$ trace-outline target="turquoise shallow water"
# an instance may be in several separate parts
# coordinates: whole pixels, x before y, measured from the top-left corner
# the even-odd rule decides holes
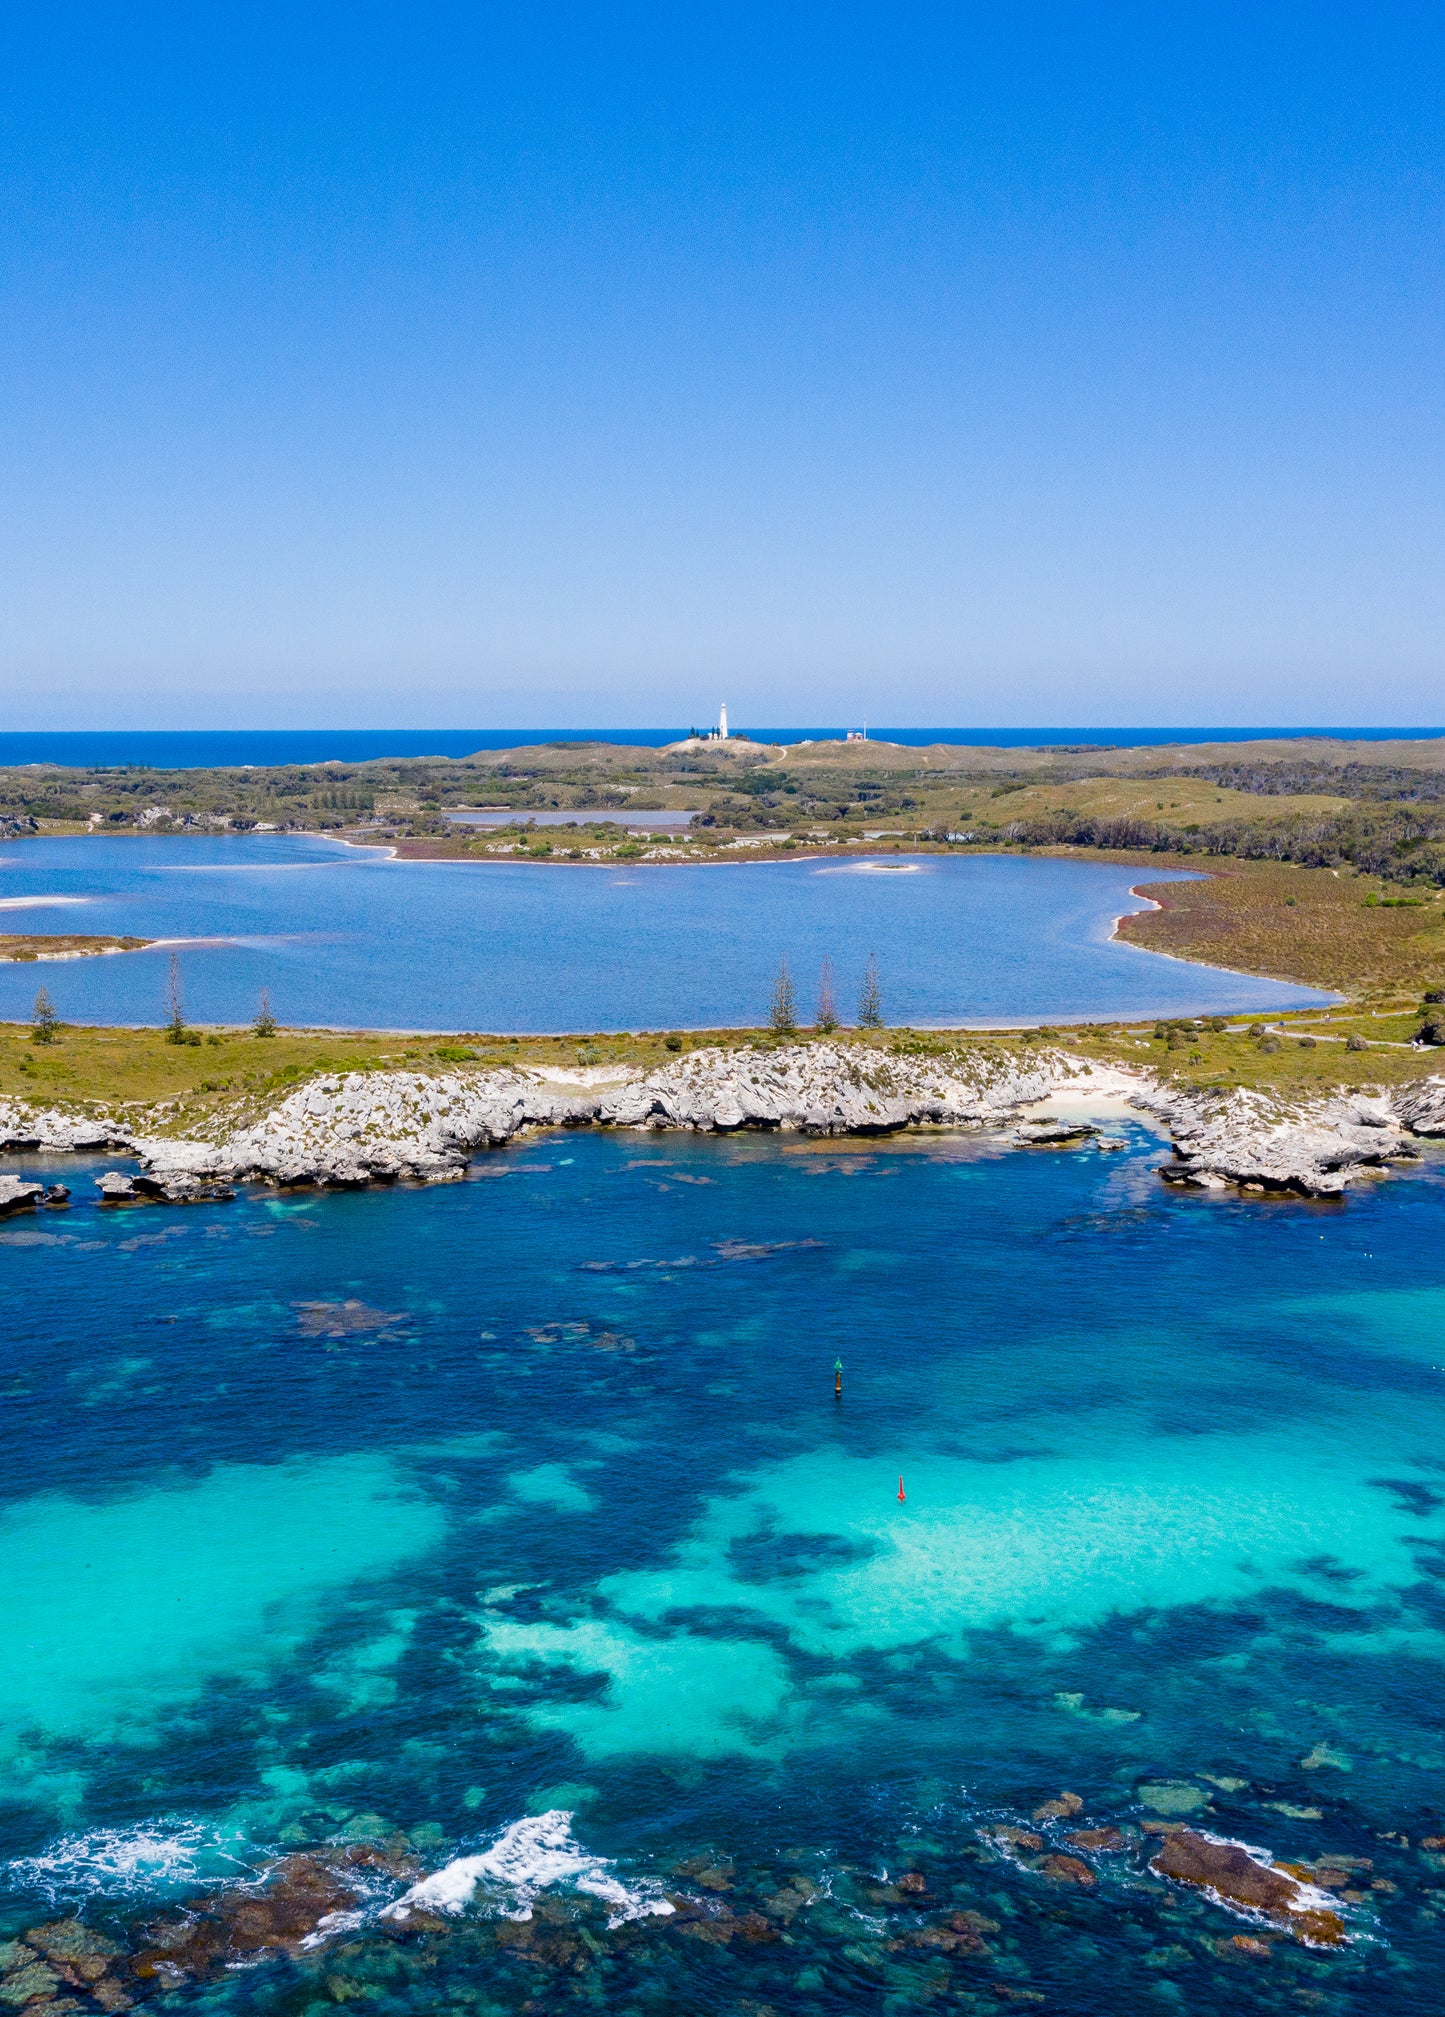
[[[371,1918],[336,1959],[274,1963],[176,1994],[177,2003],[302,2012],[354,1993],[386,2008],[852,2011],[998,2007],[1023,1995],[1060,2009],[1429,2011],[1443,1951],[1433,1836],[1445,1832],[1445,1364],[1438,1166],[1332,1206],[1180,1197],[1157,1182],[1158,1143],[1136,1129],[1125,1154],[1018,1152],[947,1136],[876,1144],[566,1135],[487,1156],[461,1186],[330,1197],[255,1195],[189,1212],[73,1210],[0,1229],[6,1308],[0,1574],[8,1636],[0,1677],[2,1932],[72,1905],[103,1926],[259,1866],[279,1848],[404,1829],[430,1871],[488,1852],[531,1814],[570,1813],[545,1896],[603,1913],[611,1886],[645,1905],[708,1864],[728,1866],[739,1912],[804,1874],[820,1895],[770,1943],[700,1946],[647,1913],[579,1973],[469,1949],[466,1918],[422,1967]],[[1135,1828],[1159,1813],[1160,1784],[1209,1828],[1288,1857],[1360,1859],[1347,1948],[1246,1958],[1230,1939],[1253,1928],[1117,1859],[1088,1891],[1057,1884],[985,1839],[1068,1789],[1087,1823]],[[933,1899],[990,1920],[989,1956],[953,1961],[900,1945],[887,1878],[917,1870]]]
[[[179,942],[187,1013],[196,1020],[249,1021],[264,986],[280,1019],[297,1024],[486,1031],[576,1031],[759,1024],[764,1019],[780,958],[791,962],[802,1016],[811,1017],[820,962],[831,958],[841,1012],[850,1017],[868,957],[876,954],[890,1021],[942,1025],[1293,1007],[1328,999],[1309,989],[1164,958],[1109,940],[1117,916],[1143,907],[1130,885],[1178,876],[1096,862],[1009,857],[927,857],[625,868],[394,861],[381,851],[310,839],[263,837],[220,839],[78,839],[10,842],[0,857],[0,916],[7,931],[112,933]],[[0,964],[0,1017],[25,1017],[43,978],[65,1020],[152,1023],[167,1018],[168,946],[145,952],[36,966]]]

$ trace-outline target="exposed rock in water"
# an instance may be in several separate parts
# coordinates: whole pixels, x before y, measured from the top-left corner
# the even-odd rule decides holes
[[[1263,1851],[1181,1826],[1168,1831],[1150,1866],[1157,1874],[1205,1890],[1227,1905],[1259,1914],[1310,1945],[1333,1946],[1343,1943],[1346,1927],[1325,1893],[1289,1865],[1274,1864]]]
[[[1423,1087],[1403,1087],[1386,1094],[1342,1094],[1315,1101],[1296,1100],[1251,1089],[1216,1090],[1161,1086],[1135,1101],[1169,1125],[1176,1160],[1160,1168],[1166,1181],[1208,1189],[1236,1185],[1267,1190],[1290,1190],[1312,1196],[1338,1195],[1368,1170],[1396,1161],[1409,1152],[1406,1127],[1422,1132],[1409,1116],[1413,1109],[1445,1130],[1445,1084],[1436,1084],[1437,1099],[1425,1099]]]
[[[185,1204],[227,1201],[235,1198],[235,1191],[223,1183],[182,1172],[173,1172],[162,1175],[144,1173],[135,1177],[135,1190],[141,1197],[172,1204]]]
[[[231,1963],[268,1954],[297,1955],[312,1936],[331,1929],[327,1923],[359,1906],[362,1896],[342,1871],[314,1856],[299,1853],[280,1862],[261,1886],[235,1889],[190,1902],[183,1914],[154,1921],[145,1929],[147,1941],[131,1963],[138,1979],[174,1984],[188,1978],[205,1978]],[[376,1861],[375,1852],[349,1851],[350,1862]]]
[[[116,1204],[151,1202],[179,1204],[225,1201],[235,1198],[234,1190],[218,1182],[181,1171],[173,1171],[160,1175],[144,1172],[132,1176],[110,1170],[94,1180],[104,1202]]]
[[[1022,1123],[1015,1132],[1015,1138],[1020,1144],[1028,1146],[1055,1146],[1074,1145],[1098,1135],[1099,1129],[1091,1123],[1049,1119]]]
[[[0,1175],[0,1218],[21,1211],[33,1210],[45,1196],[45,1185],[25,1180],[13,1174]]]
[[[1084,1802],[1080,1796],[1070,1791],[1064,1791],[1058,1797],[1046,1801],[1034,1811],[1032,1819],[1036,1822],[1073,1817],[1082,1811]]]

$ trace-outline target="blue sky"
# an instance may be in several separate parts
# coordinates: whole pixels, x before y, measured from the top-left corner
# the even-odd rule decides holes
[[[57,1],[0,20],[0,726],[643,725],[730,714],[759,726],[868,717],[897,724],[1425,723],[1439,721],[1445,608],[1441,238],[1445,15],[1421,6],[784,6],[70,5]]]

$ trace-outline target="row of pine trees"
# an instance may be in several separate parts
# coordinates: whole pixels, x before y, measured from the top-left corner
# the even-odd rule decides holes
[[[787,960],[782,956],[772,990],[768,1026],[775,1035],[795,1034],[799,1027],[796,993]],[[884,1025],[882,1001],[876,958],[870,955],[861,984],[856,1021],[858,1028],[881,1029]],[[827,1035],[839,1028],[841,1021],[837,1006],[831,960],[826,955],[821,963],[813,1028]]]
[[[768,1027],[780,1036],[795,1033],[799,1027],[795,988],[785,955],[780,961],[772,991]],[[172,1044],[199,1044],[201,1035],[186,1022],[178,957],[170,954],[167,996],[169,1011],[165,1039]],[[885,1026],[876,958],[870,956],[863,976],[856,1018],[858,1028],[875,1029]],[[840,1027],[831,961],[825,955],[820,968],[814,1026],[820,1033],[829,1034]],[[33,1017],[32,1041],[43,1044],[54,1043],[61,1025],[46,987],[41,987],[36,998]],[[263,989],[251,1033],[260,1038],[273,1037],[279,1028],[270,1006],[268,993]]]

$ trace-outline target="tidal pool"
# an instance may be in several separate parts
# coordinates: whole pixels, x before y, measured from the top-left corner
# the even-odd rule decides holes
[[[1445,1389],[1439,1163],[1335,1205],[1179,1196],[1157,1182],[1158,1142],[1132,1129],[1127,1153],[1020,1151],[946,1136],[882,1144],[598,1135],[548,1137],[486,1158],[489,1182],[356,1195],[243,1198],[185,1212],[100,1209],[73,1161],[74,1209],[0,1229],[8,1314],[0,1382],[8,1431],[0,1520],[3,1935],[73,1908],[111,1929],[298,1847],[407,1837],[442,1931],[408,1935],[381,1880],[343,1941],[173,1993],[179,2004],[304,2011],[355,1995],[387,2008],[853,2011],[996,2007],[1020,1997],[1064,2009],[1426,2011],[1442,1958],[1435,1837],[1445,1829]],[[1150,1834],[1180,1818],[1287,1859],[1344,1859],[1346,1943],[1318,1952],[1149,1874]],[[1078,1828],[1112,1828],[1126,1847],[1088,1862],[1089,1884],[1045,1868]],[[661,1907],[680,1897],[763,1930],[714,1941]],[[574,1914],[593,1944],[515,1946]]]

